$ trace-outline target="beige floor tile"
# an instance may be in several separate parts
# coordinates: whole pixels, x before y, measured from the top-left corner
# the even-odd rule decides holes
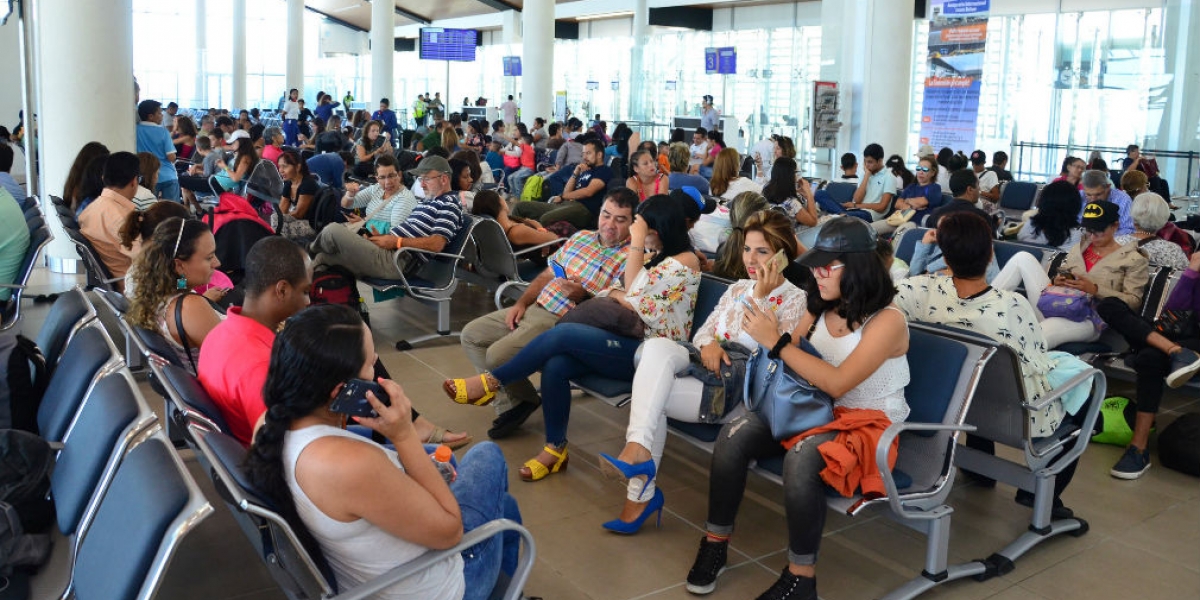
[[[1116,540],[1109,540],[1058,565],[1023,582],[1021,586],[1045,597],[1064,600],[1113,600],[1133,598],[1195,598],[1200,596],[1200,574],[1146,553]]]
[[[1194,500],[1187,503],[1175,506],[1131,528],[1119,538],[1122,542],[1190,570],[1200,572],[1200,557],[1197,553],[1197,542],[1200,538],[1200,501]]]
[[[708,600],[746,600],[757,596],[769,588],[779,576],[778,570],[770,570],[757,563],[747,562],[729,568],[719,577],[716,588],[712,594],[702,597]],[[639,600],[694,600],[699,597],[688,592],[685,587],[687,571],[691,563],[689,559],[681,575],[676,576],[676,581],[647,595],[635,597]]]

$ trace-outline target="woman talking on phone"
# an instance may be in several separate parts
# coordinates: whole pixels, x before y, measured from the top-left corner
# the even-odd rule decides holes
[[[428,551],[452,548],[466,532],[498,517],[521,521],[517,503],[507,491],[506,465],[500,449],[489,441],[475,445],[458,461],[457,477],[449,485],[433,464],[412,423],[409,400],[398,383],[380,378],[377,383],[389,400],[387,405],[370,390],[364,395],[377,417],[355,417],[358,423],[388,438],[394,450],[344,429],[348,416],[331,411],[335,399],[350,381],[372,378],[376,356],[371,331],[351,308],[339,305],[321,305],[305,309],[289,320],[274,342],[263,397],[267,408],[264,424],[257,432],[247,460],[250,478],[276,505],[311,555],[325,557],[341,587],[353,587],[417,558]],[[387,599],[482,600],[490,596],[501,570],[511,576],[516,566],[519,550],[516,532],[506,532],[443,560],[373,597]]]
[[[391,154],[392,149],[388,141],[389,134],[383,131],[383,123],[373,119],[365,125],[362,135],[355,147],[356,164],[354,169],[355,175],[364,178],[370,175],[373,163],[378,157]]]
[[[777,314],[779,333],[791,332],[805,312],[806,293],[784,279],[781,269],[798,257],[799,249],[790,219],[779,211],[765,210],[753,214],[742,226],[745,240],[740,254],[748,276],[731,285],[703,324],[696,328],[691,345],[664,338],[649,339],[641,346],[641,359],[634,374],[626,445],[617,458],[602,453],[602,471],[628,478],[626,503],[618,519],[604,523],[603,528],[616,533],[635,534],[648,517],[661,510],[666,499],[654,483],[665,448],[668,418],[695,423],[722,423],[741,412],[733,394],[725,393],[723,402],[714,402],[703,381],[695,376],[702,369],[709,372],[708,380],[728,378],[740,390],[747,352],[758,345],[741,329],[746,303]]]

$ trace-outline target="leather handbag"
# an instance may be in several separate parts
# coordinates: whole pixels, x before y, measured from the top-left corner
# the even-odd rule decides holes
[[[638,339],[644,339],[645,331],[645,325],[638,313],[620,304],[616,299],[605,296],[590,299],[579,304],[572,308],[559,319],[558,324],[575,323],[596,327],[620,336]]]
[[[744,401],[749,410],[757,412],[770,428],[774,438],[781,441],[795,436],[805,431],[828,424],[834,420],[833,409],[833,398],[787,367],[782,358],[769,358],[767,348],[760,346],[749,357],[746,367],[747,375],[745,380]],[[820,355],[804,338],[799,344],[800,349],[820,358]]]
[[[1200,325],[1197,321],[1196,313],[1191,310],[1168,310],[1163,311],[1159,318],[1155,322],[1155,328],[1160,334],[1175,342],[1187,339],[1200,339]]]

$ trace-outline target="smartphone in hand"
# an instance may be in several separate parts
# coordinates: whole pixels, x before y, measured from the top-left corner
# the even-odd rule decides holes
[[[553,273],[556,278],[560,278],[567,279],[567,274],[564,268],[558,262],[554,261],[549,261],[549,265]]]
[[[379,384],[375,382],[361,379],[350,379],[343,386],[330,407],[331,411],[352,416],[374,418],[379,416],[371,406],[366,396],[367,391],[373,392],[377,399],[385,405],[390,405],[390,398]]]
[[[788,263],[788,258],[784,249],[781,249],[767,261],[776,267],[777,272],[782,272]]]

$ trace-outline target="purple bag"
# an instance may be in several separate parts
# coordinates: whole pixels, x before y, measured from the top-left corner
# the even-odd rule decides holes
[[[1083,291],[1064,286],[1050,285],[1042,293],[1037,304],[1037,308],[1045,318],[1062,318],[1076,322],[1091,322],[1099,327],[1100,320],[1094,308],[1091,296]]]

